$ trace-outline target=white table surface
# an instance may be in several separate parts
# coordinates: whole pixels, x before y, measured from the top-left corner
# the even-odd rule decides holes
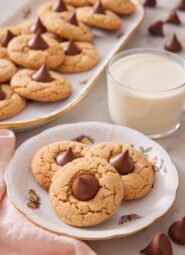
[[[129,238],[122,238],[105,241],[99,241],[87,242],[99,255],[140,255],[139,251],[150,241],[155,233],[160,231],[166,233],[169,225],[172,221],[180,217],[185,216],[185,204],[184,200],[185,190],[185,134],[185,117],[183,117],[182,125],[176,133],[166,138],[161,139],[157,141],[169,152],[178,169],[180,177],[180,185],[175,203],[172,209],[160,220],[147,229]],[[19,134],[17,134],[17,147],[27,139],[39,133],[47,128],[57,125],[68,123],[84,121],[96,121],[111,122],[107,109],[107,100],[106,81],[105,77],[102,77],[86,98],[73,109],[57,120],[39,129]],[[175,0],[159,0],[159,6],[157,10],[147,10],[147,14],[142,27],[129,43],[127,48],[148,47],[162,48],[165,39],[156,39],[153,37],[147,35],[147,26],[153,21],[164,18],[165,4],[170,8],[178,2]],[[5,0],[0,0],[0,6],[1,20],[5,19],[10,15],[14,13],[16,9],[23,5],[28,0],[13,0],[9,1]],[[174,251],[174,255],[185,255],[185,247],[173,244]],[[177,31],[175,26],[169,26],[165,28],[168,36],[176,30],[182,40],[183,34],[180,30]],[[180,15],[185,18],[185,12]],[[185,24],[180,28],[184,30]],[[185,39],[183,43],[185,48]],[[185,55],[185,49],[182,54]]]

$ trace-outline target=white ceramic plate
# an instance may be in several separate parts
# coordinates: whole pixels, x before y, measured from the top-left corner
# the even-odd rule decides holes
[[[121,236],[127,236],[137,232],[145,228],[150,225],[166,213],[172,205],[176,197],[176,193],[179,183],[178,173],[167,152],[159,145],[142,134],[129,128],[104,123],[90,122],[68,124],[52,128],[26,141],[16,152],[6,172],[6,177],[8,196],[16,208],[30,219],[34,223],[38,226],[48,231],[61,235],[66,235],[81,239],[87,239],[91,240],[106,239]],[[86,228],[76,228],[65,224],[56,216],[51,207],[49,200],[48,193],[41,188],[35,181],[30,170],[30,164],[33,156],[42,146],[56,141],[68,139],[72,139],[82,134],[85,134],[94,138],[96,143],[104,141],[117,141],[129,145],[133,145],[147,155],[149,160],[153,162],[158,170],[156,173],[156,178],[154,187],[149,195],[142,199],[131,202],[123,202],[115,215],[104,223],[94,227]],[[41,206],[37,209],[32,209],[27,206],[28,196],[29,189],[33,189],[40,198]],[[121,216],[135,214],[142,218],[120,225],[118,223]]]
[[[94,42],[97,49],[100,55],[101,60],[99,64],[93,69],[89,71],[83,73],[71,75],[66,75],[70,80],[73,85],[74,90],[72,95],[68,99],[54,103],[47,103],[29,102],[27,108],[22,112],[14,117],[4,121],[0,121],[0,128],[7,128],[23,130],[23,129],[32,127],[46,123],[59,117],[80,102],[83,97],[85,97],[102,73],[106,66],[108,62],[116,52],[124,46],[132,36],[137,29],[141,23],[144,17],[144,10],[142,5],[136,0],[134,0],[136,7],[136,13],[128,17],[123,17],[123,28],[118,32],[103,32],[99,30],[94,30],[94,36],[95,34]],[[36,14],[36,11],[41,4],[45,2],[45,0],[31,0],[20,10],[15,13],[13,17],[9,18],[3,25],[16,24],[24,20],[22,14],[22,10],[28,10],[28,8],[31,8],[32,14]],[[0,22],[1,24],[1,17]]]

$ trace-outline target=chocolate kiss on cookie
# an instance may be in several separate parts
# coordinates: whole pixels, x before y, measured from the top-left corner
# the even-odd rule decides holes
[[[74,12],[69,18],[67,21],[71,24],[76,26],[80,26],[79,25],[77,18],[75,10]]]
[[[185,0],[181,0],[179,4],[177,5],[177,9],[183,11],[185,11]]]
[[[162,233],[158,233],[160,234],[156,234],[154,238],[150,244],[144,249],[140,251],[140,253],[148,255],[173,255],[173,250],[170,241],[166,235]]]
[[[109,159],[109,163],[122,175],[126,175],[133,172],[134,168],[134,164],[131,157],[130,156],[129,152],[127,149],[126,151],[120,154],[115,155],[113,156]]]
[[[171,52],[178,52],[182,51],[182,46],[178,39],[176,35],[174,34],[172,38],[168,41],[167,42],[165,45],[165,49]]]
[[[73,182],[72,187],[72,192],[74,197],[81,201],[88,201],[94,198],[98,192],[99,188],[99,182],[97,178],[89,174],[84,174],[77,177],[76,178]]]
[[[169,15],[169,16],[166,21],[166,23],[172,23],[170,24],[180,25],[181,24],[181,20],[180,20],[176,11],[174,10],[172,10]]]
[[[47,47],[49,47],[47,43],[43,38],[40,31],[38,31],[34,37],[30,40],[28,42],[28,44],[27,44],[30,49],[37,50],[45,50],[49,48]]]
[[[1,43],[3,47],[7,47],[9,43],[15,36],[9,29],[3,38],[2,37]]]
[[[157,1],[155,0],[147,0],[144,2],[144,6],[149,7],[155,7],[157,5]]]
[[[51,76],[48,69],[46,64],[43,64],[38,71],[35,72],[32,76],[32,80],[35,81],[44,83],[51,82],[54,80]]]
[[[6,94],[0,89],[0,100],[4,100],[6,98]]]
[[[163,37],[164,36],[163,27],[163,22],[162,21],[158,21],[156,22],[149,27],[149,29],[148,29],[151,34],[158,36],[162,36]]]
[[[38,18],[35,24],[32,25],[30,30],[34,33],[41,32],[39,33],[43,33],[42,34],[47,32],[47,30],[43,24],[42,23],[40,19]]]
[[[94,6],[93,8],[93,12],[96,14],[101,14],[105,15],[106,14],[100,0],[98,0]]]
[[[65,50],[65,54],[69,56],[72,56],[77,55],[81,53],[81,51],[78,47],[73,40],[70,40],[68,44],[68,46]]]
[[[185,245],[185,217],[179,221],[176,222],[171,225],[169,229],[169,235],[172,240],[176,243],[180,245]]]
[[[63,152],[58,155],[57,155],[56,159],[56,163],[61,166],[63,166],[70,162],[71,162],[78,157],[73,153],[73,152],[71,148],[70,148],[65,152]]]
[[[66,5],[65,4],[63,0],[60,0],[54,4],[53,7],[53,11],[58,12],[62,12],[67,11]]]

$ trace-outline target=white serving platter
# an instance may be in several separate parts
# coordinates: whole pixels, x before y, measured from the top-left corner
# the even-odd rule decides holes
[[[47,231],[60,235],[65,235],[84,240],[93,240],[108,239],[118,237],[126,237],[142,230],[149,226],[166,214],[175,201],[177,189],[179,184],[179,179],[177,170],[166,151],[158,144],[137,131],[124,127],[105,123],[91,122],[83,122],[85,123],[68,124],[51,128],[36,136],[28,140],[19,147],[10,163],[6,172],[6,179],[8,196],[15,207],[36,225]],[[128,145],[132,145],[144,153],[155,166],[156,171],[154,187],[150,193],[144,198],[134,201],[123,202],[114,216],[107,221],[97,226],[86,228],[78,228],[70,226],[62,222],[53,211],[50,204],[48,193],[37,184],[30,170],[30,164],[35,153],[43,146],[61,140],[70,140],[83,134],[92,137],[96,143],[107,141],[115,141]],[[40,198],[40,207],[37,209],[32,209],[27,206],[29,189],[33,189]],[[138,220],[130,221],[124,224],[118,224],[122,216],[133,214],[139,216]]]
[[[122,49],[137,30],[142,22],[145,14],[143,6],[137,0],[133,0],[136,6],[136,12],[132,15],[123,17],[123,26],[120,31],[114,32],[103,32],[99,30],[93,30],[94,34],[94,43],[100,55],[101,60],[99,64],[93,69],[89,71],[82,73],[78,74],[66,75],[70,80],[73,85],[74,90],[72,95],[68,99],[54,103],[47,103],[29,102],[27,108],[22,112],[14,117],[4,121],[0,121],[0,128],[10,128],[19,131],[35,127],[53,120],[59,117],[68,111],[76,105],[87,95],[90,90],[95,84],[97,80],[102,74],[107,64],[112,57],[121,49]],[[0,25],[6,25],[17,24],[25,20],[23,13],[28,12],[31,10],[31,15],[26,18],[30,18],[34,17],[39,6],[45,2],[45,0],[29,0],[24,7],[19,10],[15,12],[15,14],[2,23],[0,17]]]

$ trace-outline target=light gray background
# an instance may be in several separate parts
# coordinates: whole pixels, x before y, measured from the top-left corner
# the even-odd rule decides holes
[[[99,255],[139,255],[139,250],[143,248],[152,238],[155,233],[161,231],[166,233],[169,225],[173,220],[179,217],[185,216],[185,204],[184,200],[185,188],[185,134],[185,116],[183,119],[181,127],[175,134],[163,139],[157,141],[168,151],[175,163],[178,169],[180,177],[180,188],[179,188],[176,201],[172,209],[168,212],[169,213],[156,223],[147,229],[129,238],[123,238],[105,241],[87,242]],[[105,76],[100,79],[87,97],[78,105],[76,107],[59,119],[39,129],[27,132],[21,134],[17,134],[17,146],[18,146],[27,139],[39,133],[47,128],[57,125],[68,123],[84,121],[96,121],[111,122],[107,109],[107,100],[106,81]],[[126,48],[149,47],[162,48],[164,43],[164,39],[148,36],[147,29],[148,25],[152,22],[159,19],[165,19],[169,10],[179,1],[173,0],[158,0],[159,4],[158,8],[154,10],[147,10],[146,17],[141,29],[138,32],[132,39]],[[0,0],[0,6],[1,20],[5,19],[16,11],[16,9],[21,7],[27,0]],[[184,23],[181,28],[177,28],[174,26],[165,26],[165,31],[168,38],[174,31],[176,31],[184,44],[184,49],[185,47],[185,12],[180,14],[182,19],[184,19]],[[185,247],[181,247],[173,244],[174,251],[174,255],[185,255]],[[181,56],[185,55],[185,49]]]

